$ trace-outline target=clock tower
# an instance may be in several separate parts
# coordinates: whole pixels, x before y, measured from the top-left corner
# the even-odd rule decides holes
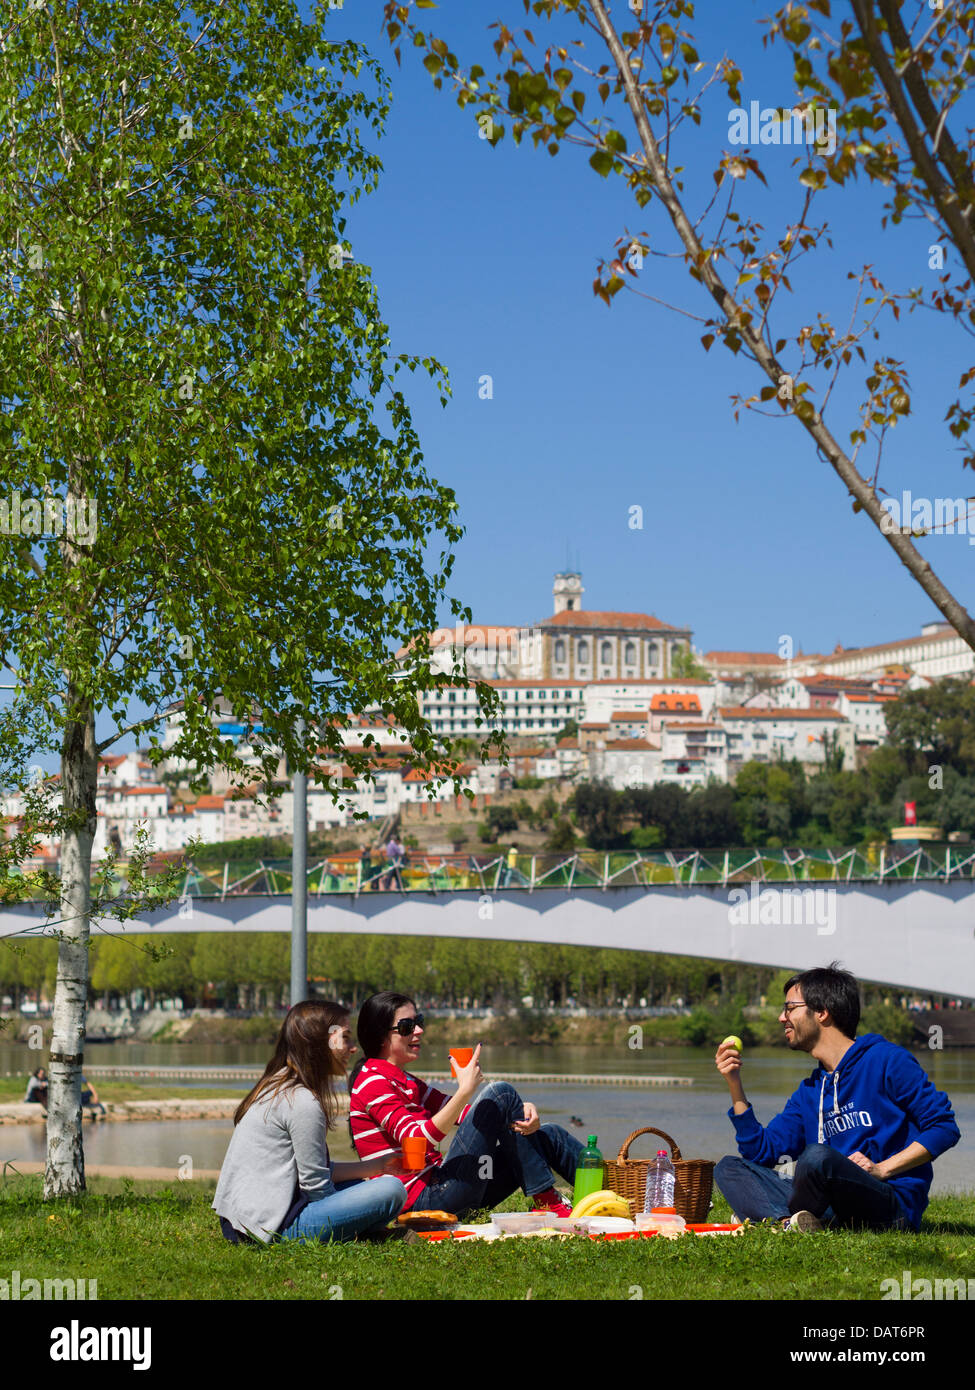
[[[576,572],[556,573],[553,587],[554,607],[554,613],[558,614],[567,611],[581,611],[581,597],[584,591],[581,581],[581,575]]]

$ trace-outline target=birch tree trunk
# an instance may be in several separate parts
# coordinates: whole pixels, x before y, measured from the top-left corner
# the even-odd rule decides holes
[[[50,1059],[46,1165],[44,1199],[74,1195],[85,1189],[81,1102],[81,1084],[89,971],[90,902],[91,894],[90,871],[96,820],[97,755],[93,709],[72,684],[68,697],[75,716],[65,727],[61,759],[63,805],[70,818],[61,841],[61,925]]]

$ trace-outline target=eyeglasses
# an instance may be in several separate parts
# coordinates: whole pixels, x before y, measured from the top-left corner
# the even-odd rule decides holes
[[[418,1013],[412,1018],[404,1018],[395,1023],[393,1030],[402,1036],[407,1037],[413,1034],[417,1028],[422,1028],[424,1021],[424,1014]]]
[[[792,1010],[801,1007],[808,1007],[804,1002],[800,1001],[798,1002],[793,1002],[785,1004],[782,1011],[786,1013],[787,1017],[789,1016]]]

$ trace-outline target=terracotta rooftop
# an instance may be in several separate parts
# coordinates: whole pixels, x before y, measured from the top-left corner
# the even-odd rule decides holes
[[[674,692],[654,695],[651,700],[650,712],[661,711],[686,710],[688,712],[700,712],[701,707],[698,695],[691,693],[680,693]]]
[[[855,689],[870,689],[871,681],[864,677],[843,677],[819,671],[808,676],[795,678],[806,688],[820,685],[838,689],[844,687],[849,687]]]
[[[652,615],[611,611],[566,610],[543,620],[539,626],[546,628],[553,627],[564,628],[635,631],[674,631],[673,626],[662,622]]]
[[[528,634],[528,629],[514,625],[501,626],[497,625],[468,625],[464,624],[458,633],[457,627],[440,629],[427,635],[432,646],[443,646],[456,644],[458,637],[462,638],[465,645],[484,645],[488,643],[507,642],[517,642],[521,633]]]
[[[587,685],[613,685],[631,687],[664,686],[699,687],[713,688],[716,682],[712,679],[682,677],[660,678],[620,678],[604,677],[592,681],[578,682]]]
[[[954,639],[963,642],[963,640],[949,624],[944,624],[935,632],[922,634],[884,643],[860,647],[845,648],[838,646],[829,656],[828,660],[836,660],[892,650],[909,646],[924,646]]]
[[[592,683],[586,680],[551,677],[547,679],[527,678],[510,678],[485,679],[480,682],[492,688],[540,688],[583,687]],[[428,699],[432,699],[437,691],[473,689],[473,685],[469,686],[442,684],[432,689],[418,692]]]
[[[521,634],[528,636],[531,630],[523,625],[495,625],[459,624],[452,627],[445,626],[425,635],[430,649],[445,649],[457,647],[462,639],[465,649],[470,646],[504,645],[509,651],[518,652]],[[396,651],[396,658],[403,658],[417,645],[421,645],[424,639],[421,637]]]
[[[474,764],[459,764],[455,767],[446,767],[425,772],[417,768],[411,768],[403,777],[404,783],[416,784],[430,782],[437,778],[468,777],[474,770]]]
[[[605,752],[636,751],[659,751],[659,744],[643,739],[617,739],[607,744]]]
[[[780,722],[789,722],[795,720],[842,720],[843,716],[838,711],[831,709],[811,709],[782,707],[770,709],[738,707],[723,707],[718,711],[722,719],[747,719]]]
[[[517,679],[511,678],[486,680],[484,683],[492,687],[526,687],[530,688],[541,687],[549,688],[562,687],[583,687],[591,682],[574,678],[569,679],[551,677],[547,679]]]
[[[733,651],[709,651],[704,654],[704,660],[713,664],[741,665],[745,664],[758,665],[766,665],[772,667],[783,667],[788,663],[776,653]]]

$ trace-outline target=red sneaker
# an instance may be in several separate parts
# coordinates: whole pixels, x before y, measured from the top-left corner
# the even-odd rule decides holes
[[[553,1187],[552,1187],[544,1191],[533,1195],[532,1200],[534,1210],[548,1213],[560,1217],[570,1217],[573,1209],[563,1200],[562,1195]]]

